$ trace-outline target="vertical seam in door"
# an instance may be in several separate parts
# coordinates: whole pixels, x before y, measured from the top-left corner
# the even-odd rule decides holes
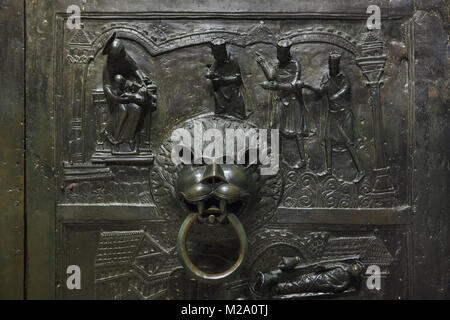
[[[23,210],[23,221],[24,225],[23,236],[24,261],[23,262],[23,299],[26,300],[27,298],[27,263],[28,259],[27,240],[27,183],[26,185],[27,177],[27,151],[27,116],[26,118],[27,110],[27,58],[26,60],[27,52],[27,30],[26,17],[27,13],[26,0],[23,0],[23,57],[24,87],[23,91],[24,96],[23,101],[24,101],[23,122],[23,138],[24,136],[23,145],[23,171],[24,175],[23,182],[24,197]]]

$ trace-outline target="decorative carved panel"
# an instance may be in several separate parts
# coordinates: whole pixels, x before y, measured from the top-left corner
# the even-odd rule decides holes
[[[367,31],[365,14],[307,15],[237,13],[233,14],[198,13],[194,15],[173,13],[106,14],[86,12],[82,15],[83,27],[78,30],[65,29],[66,15],[56,14],[56,52],[55,87],[57,179],[58,279],[63,282],[66,264],[80,264],[87,272],[85,297],[103,299],[183,299],[187,298],[238,299],[301,299],[314,297],[364,299],[407,298],[411,296],[411,236],[409,224],[412,215],[410,170],[413,127],[411,121],[411,66],[409,62],[411,34],[410,16],[387,15],[381,31]],[[171,138],[176,129],[185,129],[193,138],[196,124],[225,133],[226,129],[280,129],[280,170],[272,176],[260,176],[260,168],[201,164],[188,169],[173,163],[171,156],[174,145]],[[381,268],[382,290],[368,290],[366,270],[374,264]],[[207,281],[194,272],[196,267],[206,274],[215,274],[231,268],[237,260],[240,267],[219,282]],[[75,298],[82,294],[59,288],[58,298]],[[183,244],[177,237],[180,229],[191,235]],[[279,263],[288,258],[297,260],[288,268]],[[213,183],[208,180],[208,170],[212,170]],[[326,282],[335,276],[339,284]],[[187,263],[183,254],[193,259]]]

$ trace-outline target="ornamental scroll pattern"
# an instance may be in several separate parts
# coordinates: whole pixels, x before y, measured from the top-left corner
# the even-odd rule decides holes
[[[287,208],[314,208],[318,207],[325,208],[370,208],[373,203],[373,199],[371,195],[372,190],[370,181],[366,178],[359,184],[355,184],[338,179],[335,177],[328,177],[322,178],[311,172],[300,173],[297,171],[290,171],[284,176],[285,182],[285,188],[281,205]]]

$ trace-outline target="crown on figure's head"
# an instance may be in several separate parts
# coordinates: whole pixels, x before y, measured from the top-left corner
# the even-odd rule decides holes
[[[218,38],[211,41],[211,46],[213,49],[220,48],[225,48],[226,46],[226,40],[222,38]]]
[[[342,56],[342,54],[336,51],[332,51],[329,56],[329,61],[335,61],[339,62],[341,60]]]
[[[292,41],[288,39],[282,39],[284,40],[280,40],[277,44],[277,46],[279,49],[283,49],[288,50],[292,47]]]

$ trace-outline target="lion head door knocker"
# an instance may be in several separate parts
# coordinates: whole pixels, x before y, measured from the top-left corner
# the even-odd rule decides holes
[[[110,115],[110,121],[103,133],[111,149],[109,154],[98,153],[93,156],[93,162],[145,162],[147,154],[150,150],[140,150],[140,133],[145,120],[156,110],[157,98],[157,87],[143,70],[140,69],[135,60],[131,57],[124,44],[114,32],[105,45],[102,53],[108,57],[103,71],[103,88],[109,109]]]
[[[222,143],[225,149],[230,140],[226,133],[230,130],[245,132],[255,128],[251,124],[233,117],[206,115],[187,120],[172,131],[172,136],[167,138],[155,160],[155,165],[152,171],[152,193],[158,208],[168,214],[167,219],[176,220],[185,219],[178,232],[177,247],[180,262],[191,276],[202,282],[213,283],[226,281],[242,267],[246,259],[248,250],[247,233],[272,218],[280,199],[282,187],[281,174],[270,176],[261,175],[261,164],[250,162],[250,154],[252,150],[247,147],[233,157],[227,154],[220,159],[215,156],[217,148],[211,149],[211,141],[194,142],[196,136],[208,136],[208,131],[214,132],[213,144]],[[192,258],[193,255],[206,256],[209,249],[215,258],[225,252],[223,247],[232,242],[239,246],[228,250],[232,251],[231,257],[216,269],[207,267],[207,271]],[[172,160],[174,153],[182,160],[175,165]],[[181,140],[178,135],[180,132],[185,137]],[[190,245],[194,246],[196,250],[189,250]],[[221,268],[226,270],[216,271]]]
[[[255,186],[257,182],[251,168],[247,165],[225,164],[220,165],[214,161],[200,166],[190,165],[185,165],[180,174],[177,189],[187,209],[191,212],[186,219],[180,229],[177,244],[177,249],[184,267],[188,270],[197,278],[208,281],[222,280],[227,278],[241,267],[247,255],[247,236],[239,217],[245,210],[255,192]],[[194,223],[207,224],[231,224],[239,240],[240,249],[238,258],[231,268],[223,272],[215,274],[207,274],[193,264],[186,249],[186,238],[191,228]]]

